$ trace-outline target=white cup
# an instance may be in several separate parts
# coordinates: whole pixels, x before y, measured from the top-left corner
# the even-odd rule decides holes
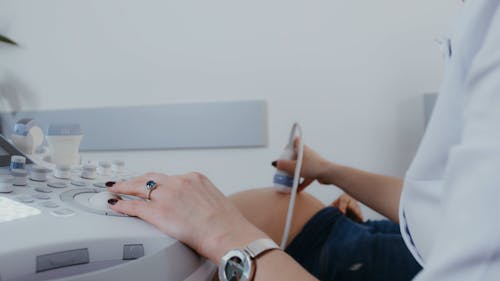
[[[79,125],[75,124],[57,124],[49,126],[49,131],[46,137],[47,142],[49,147],[51,162],[57,165],[78,165],[80,161],[79,150],[80,144],[83,136],[80,129]]]

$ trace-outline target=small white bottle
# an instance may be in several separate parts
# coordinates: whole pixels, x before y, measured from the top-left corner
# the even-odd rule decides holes
[[[292,189],[294,180],[293,176],[286,172],[278,169],[277,170],[273,178],[274,186],[279,192],[286,193],[290,193]],[[296,158],[296,154],[293,148],[293,142],[287,145],[280,156],[278,160],[293,160]]]

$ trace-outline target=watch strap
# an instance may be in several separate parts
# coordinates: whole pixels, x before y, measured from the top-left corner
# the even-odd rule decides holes
[[[276,249],[280,249],[280,247],[272,240],[268,238],[262,238],[264,239],[259,239],[247,245],[244,250],[249,254],[252,259],[256,258],[260,255],[268,251]]]

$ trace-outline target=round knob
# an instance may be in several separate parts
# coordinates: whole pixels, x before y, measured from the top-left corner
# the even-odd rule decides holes
[[[116,199],[120,201],[121,197],[115,194],[110,192],[105,191],[103,192],[97,193],[91,197],[89,198],[89,202],[92,207],[99,209],[109,209],[108,199]]]
[[[33,166],[30,173],[30,179],[34,181],[47,181],[48,174],[52,171],[51,170],[40,166]]]
[[[112,164],[113,171],[116,173],[122,173],[124,170],[125,166],[125,162],[122,160],[114,160]]]
[[[98,173],[101,175],[105,176],[109,176],[111,173],[111,163],[108,161],[99,161],[99,165],[98,169],[99,169]]]
[[[85,164],[84,166],[83,164],[82,170],[81,177],[87,179],[94,179],[96,178],[96,174],[97,168],[95,165],[91,164]]]
[[[70,165],[62,164],[58,165],[56,165],[56,169],[54,173],[54,177],[61,179],[69,179],[71,176],[71,169]]]
[[[14,155],[11,157],[10,168],[11,170],[16,169],[25,169],[26,159],[24,156]]]
[[[11,173],[13,177],[13,185],[18,186],[26,186],[27,184],[28,176],[28,172],[24,169],[13,169],[11,172]]]

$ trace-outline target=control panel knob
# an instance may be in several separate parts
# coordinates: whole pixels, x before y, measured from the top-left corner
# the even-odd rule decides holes
[[[91,164],[85,164],[84,166],[83,164],[82,170],[81,177],[85,179],[95,179],[97,175],[96,176],[97,171],[97,167],[95,165]]]
[[[108,161],[99,161],[98,173],[101,175],[105,176],[109,176],[111,173],[111,163]]]
[[[61,179],[70,179],[71,175],[71,169],[70,165],[62,164],[58,165],[56,165],[56,168],[54,172],[54,177]]]
[[[12,177],[13,175],[13,185],[18,186],[25,186],[27,185],[28,177],[28,171],[24,169],[13,169],[11,172]]]
[[[25,169],[26,159],[24,156],[14,155],[12,156],[11,157],[10,168],[11,170],[16,169]]]
[[[52,170],[39,166],[33,166],[30,173],[30,179],[34,181],[41,181],[39,182],[47,181],[48,175],[48,174],[52,172]]]
[[[112,164],[112,168],[115,173],[120,173],[124,172],[125,164],[126,163],[122,160],[114,160]]]

